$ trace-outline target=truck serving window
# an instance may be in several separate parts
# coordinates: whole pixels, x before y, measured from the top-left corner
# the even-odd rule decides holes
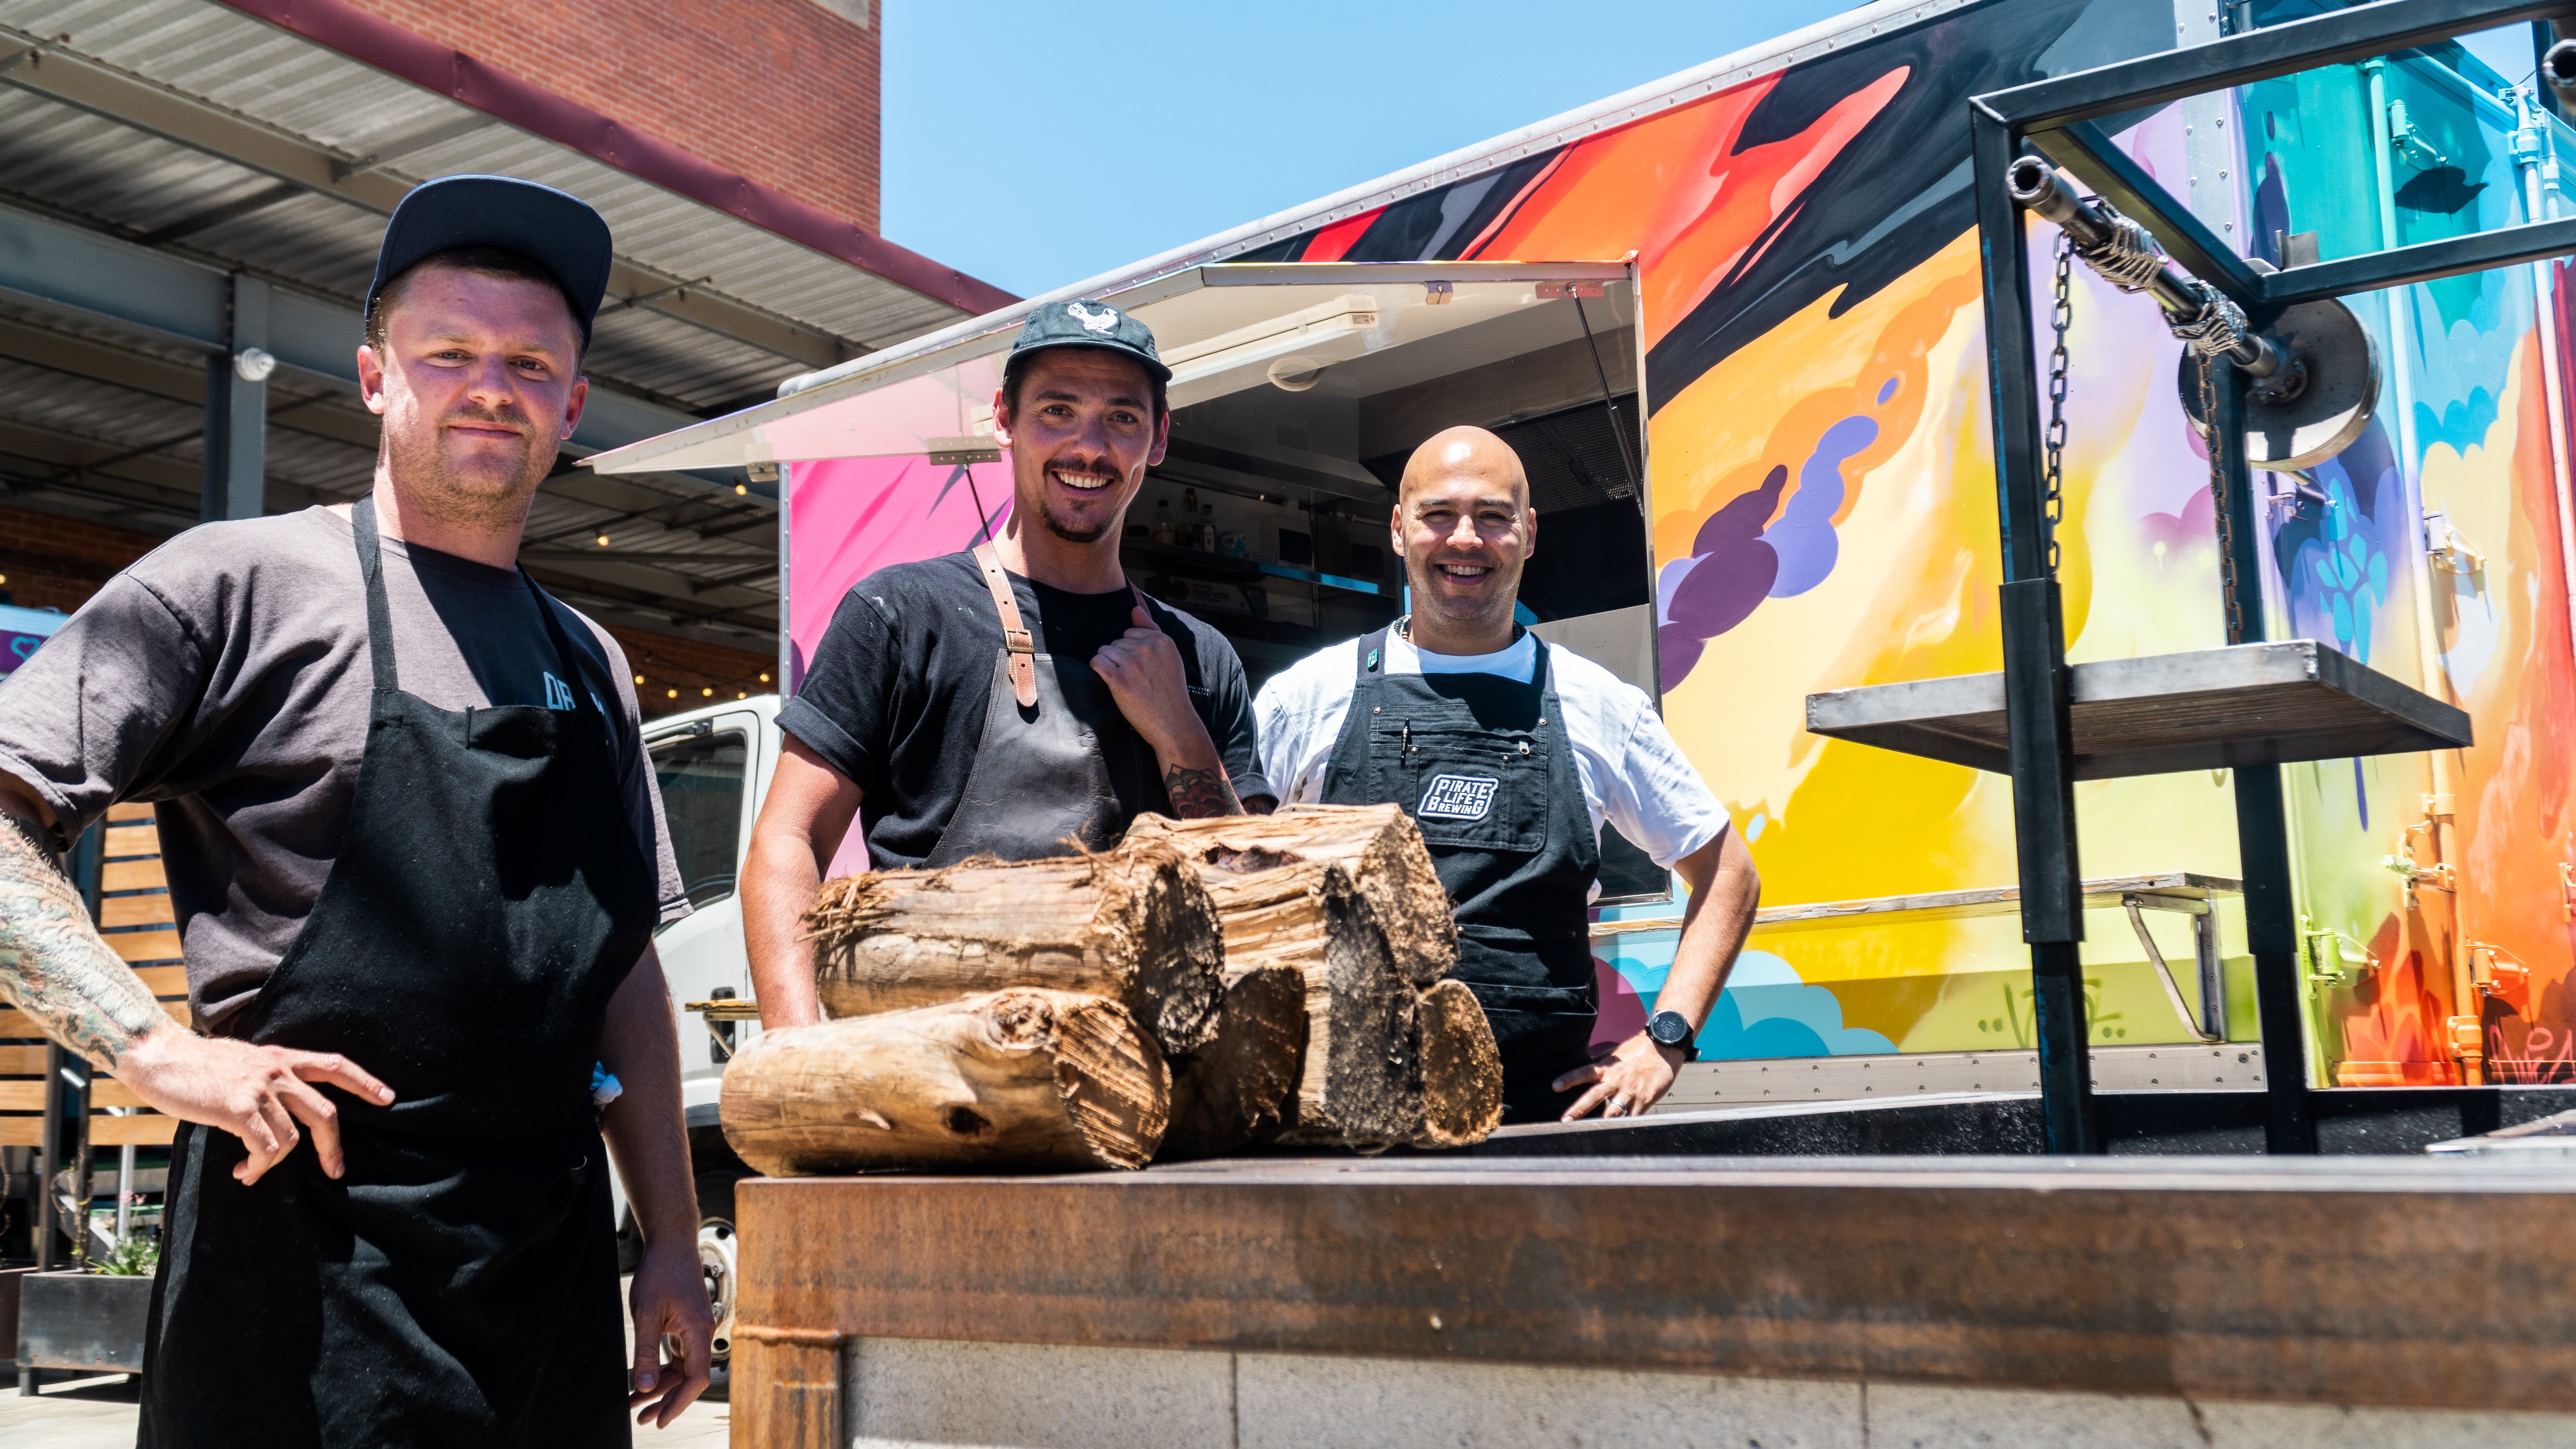
[[[734,892],[747,759],[746,737],[739,731],[677,736],[649,746],[674,856],[691,905],[698,908],[729,897]]]

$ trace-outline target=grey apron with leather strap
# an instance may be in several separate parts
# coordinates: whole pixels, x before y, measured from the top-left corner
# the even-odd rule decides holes
[[[606,1162],[589,1089],[610,998],[647,947],[658,910],[653,876],[629,824],[607,720],[581,678],[551,602],[529,582],[573,706],[441,710],[399,689],[372,499],[353,513],[374,680],[369,729],[342,844],[307,921],[267,983],[222,1029],[251,1042],[344,1054],[395,1089],[390,1107],[323,1086],[338,1108],[346,1175],[331,1180],[305,1144],[248,1187],[230,1175],[246,1151],[232,1134],[183,1124],[170,1171],[170,1217],[147,1330],[140,1441],[143,1446],[580,1449],[627,1444],[623,1339]]]
[[[1586,908],[1599,865],[1599,846],[1566,731],[1563,708],[1549,680],[1547,643],[1535,640],[1535,664],[1529,681],[1475,672],[1392,676],[1383,669],[1386,629],[1359,640],[1357,677],[1349,710],[1329,761],[1322,800],[1332,804],[1399,803],[1416,820],[1456,914],[1459,937],[1458,977],[1474,991],[1493,1028],[1504,1066],[1506,1123],[1553,1119],[1576,1098],[1550,1089],[1555,1077],[1587,1062],[1599,1004]]]
[[[984,542],[971,551],[1000,617],[1005,642],[995,661],[987,711],[961,800],[923,866],[936,869],[979,855],[1010,861],[1041,859],[1106,848],[1123,834],[1129,819],[1116,788],[1110,760],[1091,721],[1117,714],[1114,701],[1088,660],[1060,660],[1039,652],[1025,625],[1009,578],[991,542]],[[1138,608],[1146,607],[1145,598],[1130,584]]]

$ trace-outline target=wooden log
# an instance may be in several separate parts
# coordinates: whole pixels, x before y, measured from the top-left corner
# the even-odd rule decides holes
[[[721,1088],[720,1120],[728,1141],[743,1159],[766,1176],[811,1175],[899,1168],[960,1170],[1137,1168],[1149,1160],[1166,1130],[1169,1071],[1151,1039],[1117,1003],[1069,992],[1023,988],[908,1010],[763,1032],[730,1061]]]
[[[857,1017],[922,1006],[1011,987],[1036,986],[1116,1000],[1171,1055],[1197,1050],[1215,1031],[1221,987],[1222,950],[1214,907],[1178,849],[1167,842],[1146,842],[1102,854],[1023,863],[971,861],[941,870],[876,872],[829,881],[804,921],[814,940],[819,1000],[830,1017]]]
[[[1299,1088],[1309,1035],[1304,972],[1293,966],[1265,965],[1230,973],[1216,1037],[1192,1057],[1173,1059],[1170,1120],[1157,1158],[1171,1160],[1215,1156],[1276,1136]]]
[[[1445,979],[1423,992],[1417,1007],[1416,1018],[1424,1084],[1424,1111],[1416,1147],[1441,1148],[1469,1145],[1484,1140],[1499,1124],[1502,1113],[1503,1074],[1498,1049],[1483,1009],[1466,983]]]
[[[1303,978],[1309,1037],[1291,1110],[1286,1114],[1279,1140],[1301,1144],[1381,1146],[1411,1141],[1420,1120],[1422,1080],[1414,1043],[1415,991],[1395,966],[1384,930],[1348,872],[1340,864],[1274,856],[1246,850],[1204,867],[1201,876],[1223,926],[1228,978],[1272,966],[1293,967]]]
[[[1168,839],[1205,866],[1243,857],[1315,860],[1343,866],[1378,917],[1399,970],[1413,987],[1423,988],[1452,974],[1457,960],[1455,917],[1416,824],[1398,805],[1361,806],[1288,806],[1269,816],[1232,816],[1179,821],[1156,815],[1141,815],[1129,829],[1128,842]]]

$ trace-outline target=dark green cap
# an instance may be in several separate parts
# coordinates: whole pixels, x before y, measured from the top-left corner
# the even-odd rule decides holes
[[[1159,357],[1151,329],[1139,320],[1105,303],[1079,301],[1042,303],[1031,315],[1006,357],[1006,366],[1025,354],[1056,347],[1091,347],[1122,353],[1138,360],[1154,382],[1168,382],[1173,374]]]

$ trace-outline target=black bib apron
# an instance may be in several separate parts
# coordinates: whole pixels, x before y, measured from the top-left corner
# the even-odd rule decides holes
[[[1322,800],[1332,804],[1399,803],[1417,822],[1457,917],[1460,979],[1473,989],[1493,1028],[1505,1071],[1505,1122],[1553,1120],[1579,1095],[1551,1091],[1553,1078],[1588,1061],[1598,1003],[1587,906],[1600,854],[1556,693],[1549,682],[1547,643],[1534,639],[1536,664],[1528,682],[1478,672],[1390,676],[1383,668],[1387,630],[1357,641],[1357,679],[1348,713],[1330,757]]]
[[[1116,712],[1115,702],[1088,660],[1062,660],[1037,652],[996,549],[987,541],[971,552],[999,613],[1005,642],[996,657],[985,719],[964,791],[924,868],[939,868],[984,854],[1008,861],[1053,858],[1087,850],[1104,850],[1122,835],[1128,823],[1107,751],[1090,721]],[[1141,780],[1131,782],[1131,798],[1156,799]],[[1120,762],[1131,772],[1139,768],[1133,759]],[[1130,585],[1131,594],[1143,608],[1143,596]]]
[[[230,1176],[246,1151],[230,1133],[182,1125],[170,1170],[168,1229],[149,1314],[140,1434],[142,1446],[521,1447],[555,1449],[628,1444],[622,1323],[607,1167],[589,1090],[608,1000],[649,943],[657,894],[617,785],[611,738],[547,598],[529,582],[574,706],[439,710],[399,689],[372,500],[360,500],[352,519],[366,596],[374,684],[369,729],[342,845],[311,913],[275,973],[223,1031],[251,1042],[342,1053],[396,1091],[389,1108],[322,1086],[339,1108],[346,1176],[329,1180],[306,1144],[248,1188]]]

